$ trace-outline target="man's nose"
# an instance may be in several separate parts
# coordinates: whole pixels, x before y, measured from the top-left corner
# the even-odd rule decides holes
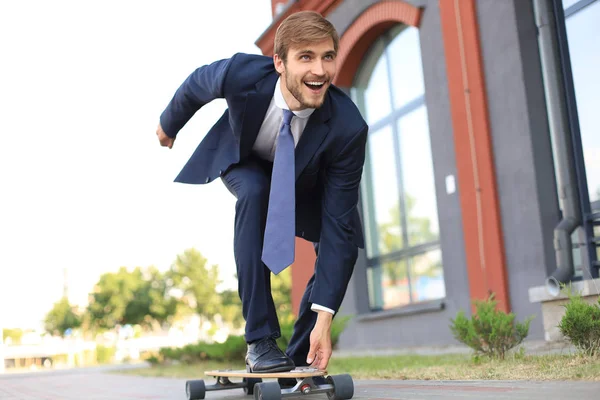
[[[312,71],[311,71],[314,75],[319,76],[323,76],[325,75],[325,71],[322,60],[318,60],[313,63]]]

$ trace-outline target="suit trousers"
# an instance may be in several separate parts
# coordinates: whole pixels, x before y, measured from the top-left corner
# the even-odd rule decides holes
[[[242,303],[242,313],[246,322],[245,338],[248,343],[269,336],[275,338],[281,337],[277,315],[271,292],[271,272],[261,260],[262,248],[268,208],[272,163],[251,155],[249,158],[233,166],[220,177],[228,190],[236,197],[234,233],[234,255],[236,263],[239,295]],[[310,334],[316,321],[317,314],[311,310],[309,300],[314,280],[314,274],[308,283],[301,302],[298,318],[294,326],[294,332],[288,346],[287,353],[297,365],[306,365],[306,357],[308,353]],[[314,249],[318,252],[318,243]]]

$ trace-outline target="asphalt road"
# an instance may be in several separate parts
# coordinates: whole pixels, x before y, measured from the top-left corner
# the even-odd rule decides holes
[[[114,374],[114,366],[56,371],[0,375],[0,400],[28,399],[99,400],[153,399],[174,400],[186,399],[185,390],[185,379],[149,378]],[[354,399],[385,400],[389,399],[418,400],[477,399],[511,400],[574,399],[582,400],[600,399],[600,382],[534,382],[512,381],[429,381],[361,380],[355,382],[355,390]],[[240,388],[231,390],[208,392],[205,399],[232,399],[247,400],[252,397],[246,396]],[[308,396],[314,399],[327,399],[326,394]]]

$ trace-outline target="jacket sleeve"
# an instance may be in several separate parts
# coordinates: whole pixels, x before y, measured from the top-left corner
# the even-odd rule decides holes
[[[358,204],[359,189],[365,157],[365,152],[368,129],[366,123],[354,135],[335,158],[324,173],[324,188],[322,200],[322,227],[315,271],[315,281],[310,299],[310,302],[338,311],[345,294],[358,254],[358,248],[354,241],[353,216]]]
[[[228,71],[233,59],[234,58],[220,60],[198,68],[191,74],[186,79],[177,90],[170,102],[160,117],[160,123],[165,133],[170,137],[174,137],[201,107],[215,99],[225,97],[224,90],[224,84]]]

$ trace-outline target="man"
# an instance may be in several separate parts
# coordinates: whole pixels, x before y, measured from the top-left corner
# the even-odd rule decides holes
[[[288,371],[296,366],[311,365],[325,370],[331,356],[331,322],[342,301],[357,257],[358,247],[363,247],[363,236],[357,208],[359,185],[363,168],[368,127],[353,103],[342,91],[331,85],[335,75],[339,39],[334,27],[317,12],[298,12],[284,20],[276,32],[273,58],[239,53],[230,58],[198,68],[185,80],[161,115],[157,133],[161,145],[171,148],[178,132],[200,107],[216,98],[225,98],[229,107],[220,119],[209,131],[176,179],[178,183],[205,184],[219,177],[237,199],[234,232],[234,249],[248,352],[246,358],[247,370],[258,373]],[[271,293],[270,274],[279,272],[293,263],[295,235],[315,243],[317,258],[314,273],[305,290],[293,334],[285,355],[274,342],[281,334]]]

